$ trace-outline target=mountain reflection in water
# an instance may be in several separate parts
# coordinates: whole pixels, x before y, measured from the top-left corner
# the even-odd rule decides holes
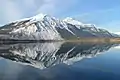
[[[106,44],[108,43],[100,44],[93,44],[77,43],[67,43],[59,42],[55,42],[53,43],[37,43],[21,44],[12,44],[4,45],[0,45],[0,57],[2,57],[24,65],[28,65],[32,66],[36,68],[43,69],[48,68],[54,66],[58,64],[62,64],[63,63],[69,65],[73,64],[75,62],[82,60],[84,58],[91,58],[96,56],[96,55],[109,50],[111,48],[118,45],[119,44]]]

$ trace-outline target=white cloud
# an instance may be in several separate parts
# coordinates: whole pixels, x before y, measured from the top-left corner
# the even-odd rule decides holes
[[[0,24],[1,24],[9,22],[14,20],[19,19],[22,17],[22,14],[19,8],[15,3],[10,0],[4,0],[4,2],[3,0],[0,8],[0,13],[1,13],[0,17],[1,15]]]
[[[69,8],[76,4],[77,1],[75,0],[44,0],[44,1],[43,5],[38,8],[37,13],[41,13],[41,12],[51,15],[55,16],[56,15],[62,15],[60,14],[66,12],[67,9],[71,9]]]
[[[71,17],[75,18],[85,23],[97,24],[96,25],[97,27],[106,29],[112,32],[120,32],[119,28],[120,26],[120,19],[119,21],[117,16],[119,16],[119,10],[120,6],[117,6],[112,8],[106,9],[96,10],[94,11],[85,13],[72,15]]]
[[[21,1],[17,0],[16,1],[10,0],[4,0],[0,3],[2,3],[0,9],[0,14],[1,12],[0,17],[1,17],[0,21],[0,24],[5,24],[12,21],[20,19],[25,17],[32,16],[34,16],[29,14],[33,14],[44,13],[50,14],[53,14],[55,11],[55,4],[56,0],[19,0]]]
[[[97,10],[90,12],[79,14],[74,15],[71,17],[82,17],[92,15],[96,14],[100,14],[103,13],[101,14],[113,11],[117,8],[115,7],[113,8],[107,9]]]
[[[27,7],[35,7],[36,5],[35,4],[35,0],[22,0],[23,4]]]
[[[56,10],[55,9],[56,5],[55,7],[55,0],[44,0],[44,2],[41,7],[40,5],[37,11],[37,15],[39,13],[44,13],[52,15],[54,15]]]
[[[64,13],[68,8],[69,10],[71,6],[75,4],[76,1],[72,0],[2,0],[0,6],[1,4],[0,11],[0,24],[5,24],[12,21],[27,17],[33,16],[37,14],[42,13],[48,14],[53,16],[56,15],[54,16],[59,15],[63,15],[60,13]]]

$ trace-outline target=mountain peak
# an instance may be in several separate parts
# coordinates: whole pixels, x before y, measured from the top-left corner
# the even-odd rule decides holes
[[[44,17],[49,15],[41,13],[40,14],[36,14],[38,15],[32,17],[32,20],[38,21],[43,20]]]
[[[40,14],[37,15],[32,17],[16,21],[17,22],[13,22],[6,25],[1,28],[0,29],[0,38],[4,39],[8,39],[23,40],[62,40],[73,39],[77,39],[81,37],[116,37],[116,34],[115,36],[107,31],[108,30],[104,30],[102,29],[96,28],[96,26],[92,24],[85,24],[78,21],[72,18],[68,17],[67,18],[63,20],[57,19],[55,17],[49,16],[50,15],[40,13]],[[69,25],[70,24],[72,25]]]
[[[63,20],[64,21],[71,24],[76,25],[80,25],[84,24],[70,17],[68,17]]]

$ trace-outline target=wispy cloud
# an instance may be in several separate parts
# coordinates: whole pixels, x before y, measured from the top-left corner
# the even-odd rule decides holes
[[[100,9],[95,8],[91,10],[87,10],[89,8],[85,6],[87,5],[87,6],[91,6],[90,5],[86,3],[85,5],[83,0],[1,0],[0,6],[1,4],[0,11],[0,24],[2,25],[12,21],[27,17],[33,16],[40,13],[43,13],[58,17],[63,17],[70,16],[79,20],[82,22],[87,23],[91,23],[96,24],[96,25],[104,28],[104,27],[109,29],[110,30],[118,31],[118,29],[120,21],[118,15],[119,17],[120,10],[120,6],[113,7],[113,6],[109,8],[98,8]],[[76,6],[76,4],[79,4],[79,6]],[[85,7],[86,10],[82,10]],[[113,26],[117,27],[115,28],[111,27]],[[95,4],[90,4],[93,5]],[[86,11],[85,13],[83,12]],[[80,6],[80,10],[79,8]]]
[[[103,9],[97,10],[90,12],[79,14],[72,15],[71,17],[82,17],[92,15],[96,14],[107,13],[115,10],[120,8],[120,6],[116,6],[118,7],[115,7],[107,9]]]
[[[30,16],[30,14],[34,14],[36,11],[34,10],[37,10],[38,5],[37,4],[41,5],[42,7],[43,3],[43,0],[2,0],[0,4],[1,5],[0,10],[0,19],[1,17],[0,22],[1,26],[2,25],[10,22],[13,21],[23,18]],[[40,1],[42,3],[36,3]]]
[[[71,9],[69,8],[74,4],[75,4],[76,1],[72,0],[2,0],[0,6],[1,4],[0,11],[0,24],[5,24],[9,22],[23,18],[28,17],[41,13],[45,13],[51,15],[61,15],[61,13],[64,13],[67,9]]]
[[[1,5],[0,10],[1,15],[0,13],[1,20],[0,18],[0,24],[1,24],[12,21],[13,20],[20,19],[22,16],[22,14],[19,8],[19,6],[18,6],[13,2],[10,0],[3,0],[1,4],[0,5]]]
[[[96,26],[107,29],[107,30],[114,31],[119,31],[119,29],[118,29],[120,26],[119,27],[120,23],[119,17],[120,9],[119,11],[120,6],[118,6],[111,8],[107,9],[97,10],[90,12],[79,14],[72,15],[72,17],[77,19],[85,23],[97,24],[96,25]]]
[[[51,15],[61,15],[61,13],[64,13],[65,15],[64,11],[65,13],[67,9],[69,9],[74,5],[76,5],[74,4],[78,1],[74,0],[44,0],[44,1],[43,5],[38,8],[37,13],[42,13],[40,12],[45,13]]]
[[[44,0],[43,4],[41,5],[43,6],[39,6],[39,8],[37,10],[37,14],[40,13],[44,13],[52,15],[54,15],[56,10],[55,9],[55,5],[57,0]]]

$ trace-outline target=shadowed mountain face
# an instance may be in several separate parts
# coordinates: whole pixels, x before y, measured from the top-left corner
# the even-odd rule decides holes
[[[0,56],[6,59],[8,59],[24,65],[29,65],[33,66],[37,68],[43,69],[46,68],[59,64],[64,63],[68,65],[70,65],[74,63],[75,62],[82,60],[84,58],[90,58],[94,57],[98,54],[102,52],[107,51],[111,48],[117,45],[118,44],[92,44],[76,43],[67,43],[59,42],[55,42],[53,43],[38,43],[22,44],[16,44],[4,45],[0,45]]]

